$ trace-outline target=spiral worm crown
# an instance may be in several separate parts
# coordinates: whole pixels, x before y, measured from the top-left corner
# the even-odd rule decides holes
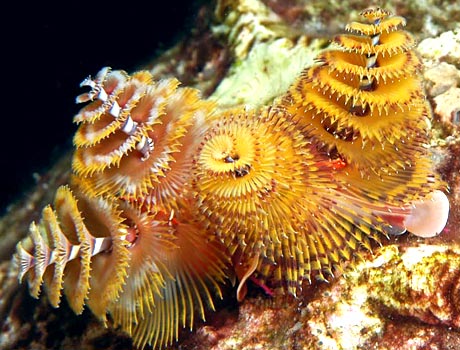
[[[178,88],[179,83],[175,78],[154,82],[149,72],[142,71],[129,76],[124,71],[115,71],[105,68],[98,73],[95,79],[88,78],[81,85],[91,87],[91,91],[76,98],[79,103],[91,101],[74,118],[75,122],[81,124],[73,140],[77,148],[74,157],[73,168],[77,176],[84,179],[84,190],[92,195],[113,194],[127,199],[142,200],[149,206],[159,204],[177,210],[176,199],[181,196],[191,166],[188,153],[198,138],[202,125],[210,115],[213,104],[200,100],[198,91],[190,88]]]

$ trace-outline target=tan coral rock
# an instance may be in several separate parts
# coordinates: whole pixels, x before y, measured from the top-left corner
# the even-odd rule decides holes
[[[280,30],[283,26],[281,18],[269,9],[263,2],[256,0],[239,0],[235,1],[221,0],[216,3],[215,16],[219,19],[220,23],[212,28],[214,35],[226,37],[227,44],[233,48],[234,56],[238,59],[244,59],[252,47],[258,43],[272,40],[282,36]]]
[[[435,112],[441,119],[441,121],[449,125],[459,128],[460,126],[460,88],[456,87],[451,87],[450,89],[440,95],[435,97],[434,100],[436,104]]]
[[[434,66],[429,69],[424,73],[424,77],[427,84],[427,89],[430,96],[437,96],[441,94],[454,87],[459,86],[460,82],[460,72],[454,65],[444,62],[440,62],[439,64]]]
[[[301,299],[278,296],[273,299],[261,296],[248,298],[240,305],[237,316],[229,316],[228,312],[219,314],[205,326],[198,329],[196,336],[188,339],[182,345],[183,350],[264,349],[348,350],[368,349],[381,350],[396,349],[400,350],[427,349],[457,349],[460,341],[460,246],[452,242],[448,245],[408,243],[385,246],[360,262],[346,268],[343,275],[327,284],[319,284],[307,289]],[[219,318],[221,324],[215,324]]]
[[[451,63],[460,62],[460,28],[455,29],[457,30],[445,32],[437,37],[433,38],[428,38],[420,42],[417,48],[423,58],[429,61],[435,61],[441,59],[447,62]]]
[[[312,338],[313,349],[321,349],[323,345],[328,349],[361,349],[365,343],[371,348],[381,349],[377,346],[382,338],[393,349],[413,349],[409,347],[401,347],[396,343],[391,343],[391,327],[386,327],[400,317],[409,317],[405,323],[410,324],[410,319],[415,319],[433,325],[447,325],[455,336],[460,328],[460,247],[455,245],[450,247],[438,245],[419,245],[406,248],[391,245],[383,248],[372,258],[356,265],[334,284],[331,289],[308,304],[307,309],[306,331]],[[418,344],[416,350],[433,341],[434,335],[429,336],[424,332],[414,332],[412,342]],[[443,337],[447,336],[443,328],[438,328]],[[410,343],[408,338],[403,344]],[[438,332],[433,327],[432,332]]]

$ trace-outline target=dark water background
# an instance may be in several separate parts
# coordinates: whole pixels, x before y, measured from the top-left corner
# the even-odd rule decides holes
[[[1,150],[0,213],[4,212],[6,206],[34,184],[32,173],[42,173],[66,150],[71,149],[71,139],[76,127],[72,122],[72,116],[80,109],[74,102],[75,96],[82,92],[78,84],[88,75],[97,73],[101,67],[108,65],[116,69],[133,70],[160,51],[169,47],[190,28],[200,2],[183,0],[151,1],[142,2],[124,1],[118,5],[111,1],[63,1],[57,2],[35,1],[30,4],[19,2],[9,2],[10,10],[2,9],[1,30],[2,73],[1,128],[0,144]]]

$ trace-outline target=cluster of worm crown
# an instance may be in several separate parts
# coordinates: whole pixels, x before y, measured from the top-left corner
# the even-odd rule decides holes
[[[268,286],[275,282],[294,296],[313,278],[327,280],[342,263],[352,259],[383,238],[408,231],[423,237],[437,235],[443,228],[448,217],[449,204],[427,151],[430,109],[424,98],[418,75],[420,63],[412,48],[415,42],[410,34],[400,29],[406,21],[380,8],[362,11],[366,23],[351,22],[346,28],[350,33],[335,37],[336,48],[320,53],[317,64],[303,71],[287,91],[270,105],[254,110],[244,106],[219,110],[217,103],[201,98],[197,90],[180,86],[176,79],[154,80],[148,71],[130,74],[104,67],[94,78],[88,77],[82,83],[89,91],[77,97],[77,102],[86,104],[73,119],[79,126],[75,137],[71,184],[58,188],[53,205],[44,207],[40,221],[31,223],[29,235],[18,244],[15,256],[20,280],[28,280],[31,296],[38,297],[43,288],[52,306],[58,307],[63,294],[77,315],[87,306],[103,323],[118,326],[132,336],[135,345],[162,348],[176,341],[183,326],[191,329],[197,317],[204,318],[205,313],[222,294],[222,288],[236,280],[238,300],[245,296],[245,281],[250,278]]]

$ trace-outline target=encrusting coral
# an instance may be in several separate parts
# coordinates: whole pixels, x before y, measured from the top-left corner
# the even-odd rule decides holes
[[[362,12],[370,24],[352,23],[346,28],[360,35],[341,35],[335,40],[342,49],[327,51],[318,57],[319,64],[303,72],[290,88],[271,105],[254,110],[242,106],[226,110],[219,109],[216,103],[201,99],[197,90],[179,86],[177,79],[154,81],[147,71],[132,74],[104,68],[93,78],[86,78],[81,85],[91,89],[77,98],[78,103],[90,102],[73,118],[79,126],[74,139],[73,175],[70,185],[58,189],[53,207],[46,206],[39,222],[30,224],[30,235],[18,244],[15,256],[20,280],[28,279],[32,296],[38,297],[43,284],[52,305],[57,307],[63,292],[75,313],[81,313],[85,304],[107,325],[107,313],[112,322],[131,335],[136,346],[165,347],[176,341],[181,327],[193,327],[196,313],[204,320],[207,307],[213,309],[214,297],[222,297],[221,286],[236,273],[239,280],[238,299],[244,298],[244,282],[254,273],[264,284],[277,279],[295,296],[305,280],[326,279],[344,262],[359,256],[361,245],[368,249],[382,237],[409,231],[420,236],[438,235],[446,223],[449,207],[446,196],[438,189],[444,185],[435,177],[427,151],[429,107],[424,100],[417,74],[420,62],[410,49],[414,42],[409,33],[397,29],[406,21],[378,8]]]

